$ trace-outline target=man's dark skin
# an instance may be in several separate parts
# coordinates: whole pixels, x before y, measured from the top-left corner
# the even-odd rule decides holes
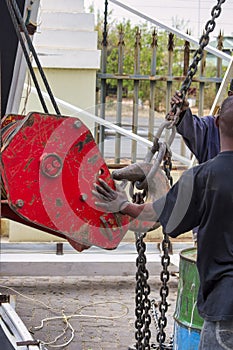
[[[176,92],[171,99],[171,106],[176,105],[180,105],[182,102],[181,93],[178,91],[176,91]],[[184,112],[189,108],[189,104],[186,98],[183,103],[180,112],[180,113]],[[231,90],[231,85],[233,88],[233,78],[230,86],[230,90],[228,90],[228,97],[231,96],[233,96],[233,90]]]

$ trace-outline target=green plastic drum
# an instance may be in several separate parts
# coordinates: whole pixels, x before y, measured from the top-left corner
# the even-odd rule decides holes
[[[199,316],[196,305],[199,286],[199,278],[196,264],[197,248],[190,248],[182,251],[180,255],[179,280],[176,307],[174,315],[175,324],[174,325],[174,350],[197,350],[199,344],[201,331],[203,323],[203,319]]]

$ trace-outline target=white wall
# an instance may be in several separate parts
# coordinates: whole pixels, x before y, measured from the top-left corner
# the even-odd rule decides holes
[[[80,108],[87,109],[94,112],[96,88],[96,72],[100,67],[100,52],[97,48],[97,33],[94,29],[94,15],[89,13],[84,13],[84,0],[41,0],[41,9],[38,18],[38,29],[34,36],[33,42],[41,64],[53,93],[56,97],[72,104]],[[25,89],[21,103],[20,111],[22,111],[26,100],[27,102],[25,114],[31,111],[43,111],[39,99],[35,96],[30,95],[28,99],[28,93]],[[39,78],[41,89],[45,91],[45,88],[42,82],[34,61],[33,64],[35,68],[36,76]],[[93,130],[93,122],[83,120],[89,128]],[[54,113],[53,108],[48,104],[49,112]],[[67,115],[67,111],[61,109],[61,113]]]
[[[38,19],[39,26],[34,36],[33,43],[46,76],[53,93],[56,97],[85,110],[93,113],[95,109],[96,79],[96,72],[100,67],[100,51],[97,50],[97,34],[94,29],[94,14],[84,13],[84,0],[41,0],[41,7]],[[9,230],[9,237],[10,241],[42,241],[61,240],[55,236],[44,233],[10,221]],[[24,114],[33,111],[43,111],[38,97],[32,94],[28,95],[28,91],[24,90],[19,113],[22,111],[27,100],[26,108]],[[34,62],[33,63],[34,69],[40,83],[41,89],[46,91]],[[82,120],[93,131],[93,122]],[[62,115],[70,115],[68,110],[61,109]],[[48,103],[49,113],[54,113],[52,105]]]

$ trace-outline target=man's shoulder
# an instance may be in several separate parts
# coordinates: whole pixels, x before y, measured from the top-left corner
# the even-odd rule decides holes
[[[212,124],[213,123],[215,122],[215,117],[211,115],[206,115],[208,116],[197,117],[196,115],[196,118],[198,118],[202,120],[202,121],[206,121]]]
[[[182,132],[188,128],[189,130],[191,125],[202,125],[208,127],[215,126],[215,121],[214,123],[215,117],[211,115],[201,116],[200,117],[193,113],[189,107],[182,116],[182,117],[178,124],[177,125],[177,131],[182,133]]]

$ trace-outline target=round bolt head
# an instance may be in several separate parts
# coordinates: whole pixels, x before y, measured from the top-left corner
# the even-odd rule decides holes
[[[80,195],[80,200],[84,202],[86,201],[88,197],[87,194],[84,193]]]
[[[20,208],[24,206],[24,201],[22,199],[18,199],[16,202],[16,206]]]
[[[74,127],[76,128],[80,128],[82,125],[82,124],[80,120],[76,120],[74,123]]]

